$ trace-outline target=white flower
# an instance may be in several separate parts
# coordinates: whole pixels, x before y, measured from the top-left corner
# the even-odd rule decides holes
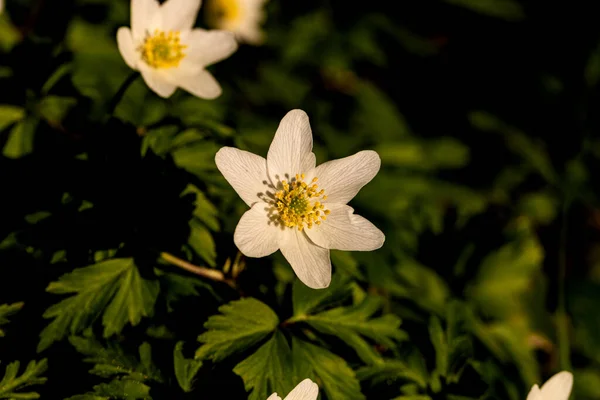
[[[301,281],[311,288],[325,288],[330,284],[331,272],[330,249],[368,251],[380,248],[385,240],[384,234],[365,218],[354,214],[354,210],[346,205],[380,170],[380,158],[375,151],[362,151],[352,156],[324,163],[316,167],[315,156],[312,152],[312,135],[308,117],[303,110],[292,110],[282,119],[265,159],[255,154],[229,147],[222,148],[216,155],[217,166],[226,179],[251,209],[244,214],[237,225],[234,235],[235,244],[247,257],[264,257],[280,249]]]
[[[0,15],[3,12],[4,8],[4,0],[0,0]]]
[[[131,0],[131,29],[122,26],[117,33],[117,40],[120,53],[129,67],[140,71],[147,85],[161,97],[170,97],[178,86],[200,98],[211,99],[218,97],[221,93],[221,87],[205,67],[228,57],[237,49],[237,43],[231,32],[221,31],[208,31],[201,29],[192,29],[202,0],[168,0],[160,6],[157,0]]]
[[[573,381],[573,376],[571,372],[563,371],[556,374],[543,384],[540,389],[536,383],[532,388],[527,396],[527,400],[568,400],[572,389]]]
[[[317,384],[313,382],[309,379],[305,379],[300,383],[286,396],[284,400],[316,400],[318,396],[318,388]],[[267,400],[281,400],[277,393],[273,393]]]
[[[208,23],[216,28],[234,32],[239,41],[257,45],[262,43],[264,39],[264,35],[261,29],[261,25],[264,21],[265,17],[264,6],[267,0],[209,0],[206,6]]]

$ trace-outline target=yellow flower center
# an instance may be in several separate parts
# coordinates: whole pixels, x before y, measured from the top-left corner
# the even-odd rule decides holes
[[[156,29],[151,36],[148,32],[143,43],[138,49],[141,53],[142,59],[151,67],[159,69],[164,69],[177,67],[186,54],[182,51],[188,47],[180,43],[180,31],[169,31],[167,32]]]
[[[212,0],[206,5],[208,22],[215,27],[230,22],[236,21],[240,15],[241,11],[240,9],[239,0]]]
[[[315,225],[319,225],[330,213],[319,200],[327,200],[323,189],[319,190],[316,176],[309,185],[304,180],[306,175],[302,174],[297,174],[295,178],[290,182],[282,181],[283,188],[275,193],[272,203],[277,214],[272,216],[280,221],[285,227],[297,227],[300,231],[305,228],[311,228]]]

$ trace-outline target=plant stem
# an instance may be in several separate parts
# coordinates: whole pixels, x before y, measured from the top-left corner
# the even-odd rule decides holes
[[[219,282],[223,282],[227,284],[233,288],[235,288],[235,282],[232,280],[226,277],[224,273],[220,271],[208,268],[195,265],[177,257],[169,253],[163,252],[160,253],[160,257],[167,262],[195,274],[208,279]]]
[[[570,357],[570,344],[568,332],[568,324],[566,308],[565,283],[567,263],[567,238],[568,212],[570,204],[570,199],[566,198],[563,202],[559,249],[558,260],[558,305],[556,315],[557,332],[559,355],[559,364],[561,370],[571,370]]]
[[[139,76],[139,72],[134,71],[126,78],[110,101],[108,105],[108,115],[112,115],[125,93],[129,87],[135,80]]]

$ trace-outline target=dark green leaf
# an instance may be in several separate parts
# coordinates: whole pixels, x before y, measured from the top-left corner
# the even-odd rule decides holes
[[[34,361],[29,362],[24,372],[19,376],[20,361],[15,361],[7,365],[4,376],[0,382],[0,399],[36,399],[40,397],[36,392],[23,392],[20,390],[33,385],[39,385],[45,383],[47,378],[40,376],[47,370],[48,364],[46,358],[38,362]]]
[[[185,393],[193,391],[193,385],[195,377],[202,365],[202,360],[186,359],[183,355],[183,348],[184,342],[179,340],[174,349],[174,368],[177,381]]]

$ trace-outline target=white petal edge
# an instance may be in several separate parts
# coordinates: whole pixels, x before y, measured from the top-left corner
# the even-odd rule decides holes
[[[273,253],[279,249],[279,237],[282,233],[282,229],[274,224],[268,217],[267,204],[262,202],[258,202],[252,206],[252,208],[243,214],[234,232],[234,242],[238,248],[246,257],[259,258],[267,256]]]
[[[238,48],[238,44],[233,33],[221,30],[213,30],[195,29],[188,32],[182,33],[181,40],[187,46],[185,61],[202,67],[214,64],[227,58],[233,54]]]
[[[186,31],[192,29],[196,20],[201,4],[201,0],[168,0],[160,6],[161,22],[161,27],[163,30]]]
[[[319,390],[318,385],[309,379],[305,379],[300,383],[286,396],[284,400],[316,400],[318,396]]]
[[[134,45],[133,40],[132,33],[130,29],[126,27],[120,27],[117,32],[117,40],[118,48],[126,64],[132,69],[137,70],[137,66],[139,58]]]
[[[217,153],[215,157],[215,162],[217,167],[224,177],[246,204],[251,207],[258,202],[262,202],[261,197],[267,196],[269,191],[272,195],[274,191],[266,173],[266,161],[264,158],[249,152],[230,147],[223,147]]]
[[[174,93],[177,88],[177,86],[167,80],[162,72],[157,71],[143,62],[140,62],[138,65],[139,71],[141,72],[142,76],[148,87],[161,97],[166,98],[170,97]]]
[[[203,69],[200,69],[194,73],[189,73],[181,68],[170,73],[166,78],[170,83],[183,89],[197,97],[210,100],[217,98],[223,93],[221,87],[215,78],[207,71]]]
[[[281,121],[269,149],[267,156],[267,164],[268,172],[274,184],[283,180],[291,180],[296,174],[310,172],[302,169],[306,167],[306,161],[307,157],[311,157],[313,142],[312,133],[308,116],[304,111],[296,109],[287,113]]]
[[[358,192],[377,175],[381,165],[381,160],[379,156],[375,151],[369,150],[365,150],[348,157],[343,158],[326,162],[318,166],[309,174],[307,174],[307,180],[317,177],[319,187],[325,191],[328,203],[334,203],[345,204],[355,197]]]
[[[320,224],[305,230],[308,237],[317,245],[323,248],[350,251],[370,251],[378,249],[382,246],[385,240],[385,235],[374,225],[362,216],[354,214],[353,208],[343,204],[330,204],[326,203],[325,208],[331,210],[325,221]]]
[[[322,289],[328,287],[331,281],[331,263],[329,250],[316,245],[308,238],[304,232],[293,228],[285,228],[280,235],[279,247],[282,253],[291,266],[299,279],[307,286],[314,289]]]
[[[160,6],[157,0],[131,0],[131,27],[134,40],[140,40],[144,38],[147,31],[151,30],[150,27],[150,22],[156,18]]]
[[[276,392],[272,394],[266,399],[269,400],[282,400],[281,397],[280,398]]]
[[[566,371],[561,371],[553,376],[547,381],[544,383],[540,389],[540,399],[545,400],[566,400],[569,398],[573,384],[573,373]]]
[[[541,400],[541,393],[538,385],[536,384],[535,383],[529,392],[526,400]]]

